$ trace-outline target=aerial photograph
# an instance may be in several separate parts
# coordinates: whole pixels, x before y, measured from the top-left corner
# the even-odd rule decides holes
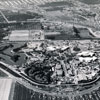
[[[0,0],[0,100],[100,100],[100,0]]]

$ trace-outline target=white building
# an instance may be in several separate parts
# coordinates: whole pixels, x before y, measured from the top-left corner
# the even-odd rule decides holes
[[[44,32],[40,30],[15,30],[13,31],[12,31],[9,37],[9,41],[33,41],[40,40],[44,40]]]
[[[81,62],[85,61],[86,62],[95,61],[97,58],[94,52],[88,51],[84,51],[82,52],[77,54],[79,61]]]

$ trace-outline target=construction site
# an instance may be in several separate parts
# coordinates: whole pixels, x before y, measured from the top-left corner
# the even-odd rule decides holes
[[[98,0],[95,1],[91,0],[91,2],[88,0],[87,1],[81,0],[39,0],[4,0],[6,1],[1,0],[0,3],[0,86],[1,84],[0,91],[0,100],[99,100],[100,98],[100,17],[100,4]]]

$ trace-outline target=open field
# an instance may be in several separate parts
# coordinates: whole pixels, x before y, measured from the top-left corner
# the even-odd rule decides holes
[[[10,79],[0,78],[0,100],[9,100],[9,97],[12,85],[12,79]]]

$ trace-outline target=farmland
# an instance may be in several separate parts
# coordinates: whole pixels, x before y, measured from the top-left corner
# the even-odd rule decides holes
[[[33,88],[32,90],[27,88],[21,84],[17,82],[16,84],[15,82],[15,86],[13,100],[84,100],[82,99],[87,100],[99,100],[100,98],[100,86],[99,88],[92,91],[91,91],[84,93],[81,94],[81,92],[79,93],[76,94],[78,95],[73,94],[72,96],[72,94],[64,96],[63,95],[61,96],[58,95],[60,94],[56,95],[58,94],[54,95],[50,94],[52,95],[49,94],[49,95],[45,93],[37,91],[33,91],[35,90]]]
[[[8,100],[10,93],[12,85],[12,79],[4,78],[2,79],[1,77],[0,82],[0,86],[1,84],[0,89],[0,100]]]

